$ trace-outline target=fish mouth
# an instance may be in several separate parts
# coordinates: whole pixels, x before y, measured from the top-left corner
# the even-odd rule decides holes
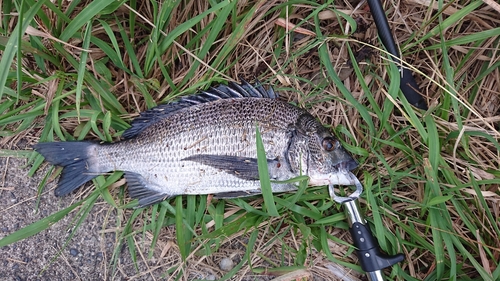
[[[351,160],[341,162],[334,166],[338,172],[334,173],[330,173],[328,179],[328,185],[353,185],[355,182],[355,178],[353,178],[353,173],[352,175],[351,170],[355,169],[358,165],[358,163],[353,159]]]
[[[351,158],[351,159],[344,161],[339,162],[336,166],[335,164],[334,167],[337,171],[337,173],[343,174],[346,175],[350,173],[350,171],[354,170],[358,165],[357,161]]]
[[[328,175],[328,181],[327,185],[351,185],[355,184],[355,176],[349,171],[351,171],[358,167],[358,163],[346,150],[342,148],[337,152],[333,155],[333,159],[336,160],[333,164],[333,168]]]
[[[350,171],[354,170],[358,166],[358,162],[355,160],[351,158],[351,159],[344,161],[341,162],[334,166],[339,172],[343,173],[347,173]]]
[[[357,163],[353,164],[353,163],[349,161],[339,163],[334,167],[337,168],[337,172],[331,173],[328,176],[328,181],[327,185],[352,185],[355,183],[355,179],[353,177],[353,173],[351,173],[351,170],[355,169],[357,167]]]
[[[350,171],[356,168],[358,164],[354,159],[350,159],[345,161],[340,162],[336,165],[334,165],[334,171],[327,174],[318,175],[317,177],[310,175],[309,185],[313,186],[332,185],[351,185],[355,184],[355,180],[352,173]]]

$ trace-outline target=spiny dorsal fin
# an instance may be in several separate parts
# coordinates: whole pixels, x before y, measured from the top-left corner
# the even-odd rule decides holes
[[[128,139],[135,137],[138,135],[148,127],[163,119],[168,117],[179,110],[198,104],[211,102],[216,100],[232,98],[245,98],[249,97],[260,98],[268,98],[275,99],[279,97],[270,86],[267,91],[257,79],[254,85],[252,85],[240,77],[241,83],[229,82],[227,86],[222,84],[215,87],[212,87],[205,91],[202,91],[196,94],[184,97],[175,102],[160,105],[141,113],[139,117],[135,118],[131,123],[131,127],[124,132],[122,136],[123,138]]]

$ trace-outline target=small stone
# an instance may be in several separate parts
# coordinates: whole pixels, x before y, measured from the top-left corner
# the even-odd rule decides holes
[[[220,262],[219,266],[221,270],[225,271],[229,271],[234,267],[234,263],[233,263],[232,259],[228,258],[223,258]]]
[[[72,256],[76,256],[80,253],[79,252],[77,249],[73,248],[70,249],[70,253]]]
[[[215,275],[211,274],[209,274],[206,278],[205,280],[210,281],[216,280],[216,279]]]

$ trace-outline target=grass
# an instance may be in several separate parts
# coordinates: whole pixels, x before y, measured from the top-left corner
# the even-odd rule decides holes
[[[481,1],[438,1],[426,7],[413,1],[386,3],[386,11],[404,58],[416,73],[422,91],[431,107],[427,112],[415,111],[399,93],[399,72],[383,50],[377,49],[376,31],[364,6],[355,9],[348,3],[330,2],[323,4],[305,1],[201,1],[140,2],[134,1],[54,2],[28,1],[3,1],[0,31],[0,70],[0,157],[25,157],[32,163],[31,176],[43,165],[43,159],[24,146],[20,150],[13,144],[24,138],[30,144],[42,141],[85,139],[116,141],[132,119],[141,111],[228,79],[257,77],[270,84],[291,102],[306,108],[339,135],[344,145],[361,163],[358,174],[365,186],[363,208],[382,249],[389,254],[402,252],[407,256],[404,262],[385,271],[392,280],[500,280],[500,231],[498,203],[500,199],[499,88],[499,58],[500,22],[492,7]],[[198,268],[192,263],[213,260],[220,251],[230,251],[230,241],[243,241],[245,247],[235,268],[229,272],[217,272],[221,280],[274,272],[285,273],[306,268],[318,276],[325,276],[327,262],[334,262],[356,271],[360,271],[346,235],[347,224],[340,208],[330,200],[326,187],[308,188],[302,180],[298,192],[245,199],[211,201],[205,196],[178,197],[145,209],[130,209],[134,204],[127,195],[119,172],[94,179],[95,190],[81,192],[81,201],[0,240],[0,246],[8,245],[44,230],[68,214],[74,217],[74,228],[79,227],[99,197],[119,212],[116,219],[117,241],[109,272],[118,270],[121,245],[125,243],[134,261],[156,257],[169,266],[162,267],[162,274],[177,278],[193,279]],[[274,24],[278,17],[313,32],[317,36],[304,36]],[[167,243],[161,234],[175,226],[176,242],[169,258],[161,253]],[[357,62],[356,57],[362,46],[372,51],[367,59]]]

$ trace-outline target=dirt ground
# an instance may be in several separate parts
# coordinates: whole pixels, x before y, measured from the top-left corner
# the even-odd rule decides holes
[[[106,280],[109,260],[114,248],[114,232],[103,233],[101,230],[109,208],[106,203],[99,202],[92,210],[90,214],[67,245],[64,245],[70,233],[68,229],[73,216],[69,215],[53,225],[47,230],[21,241],[0,249],[0,280]],[[25,159],[0,158],[2,181],[0,196],[0,222],[0,238],[71,205],[73,199],[71,196],[60,198],[53,195],[51,191],[45,192],[37,203],[37,187],[42,179],[44,171],[40,171],[33,177],[29,177]],[[134,269],[129,255],[121,254],[121,267],[114,279],[121,279],[127,276],[133,276],[137,274]],[[152,276],[145,276],[140,280],[153,280]],[[45,190],[51,190],[55,183],[50,183]]]

